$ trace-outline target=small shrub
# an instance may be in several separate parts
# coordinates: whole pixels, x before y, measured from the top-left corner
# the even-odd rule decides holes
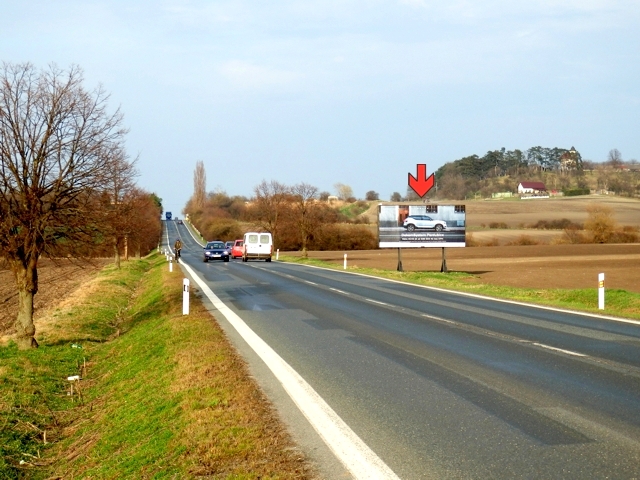
[[[571,189],[564,189],[563,191],[563,195],[566,196],[570,196],[589,195],[590,193],[590,189],[588,188],[575,188]]]
[[[478,241],[474,238],[473,234],[469,232],[468,231],[465,235],[465,242],[467,247],[474,247],[479,246],[479,245]]]
[[[243,236],[244,232],[240,225],[236,220],[225,218],[214,218],[200,226],[200,231],[203,237],[207,240],[220,240],[225,241],[230,240],[234,240]]]
[[[520,235],[519,237],[505,244],[508,246],[523,245],[539,245],[542,243],[527,235]]]
[[[314,250],[332,251],[333,250],[365,250],[376,249],[378,246],[377,237],[368,227],[362,226],[339,224],[330,224],[324,226],[320,232],[312,238],[309,245],[309,249]]]
[[[492,222],[489,224],[489,228],[494,229],[507,229],[509,228],[507,224],[504,222]]]
[[[580,244],[589,243],[586,237],[582,231],[578,229],[574,228],[568,228],[564,230],[564,231],[559,243]]]
[[[561,219],[551,220],[540,220],[535,223],[530,225],[529,228],[537,229],[550,230],[563,230],[569,228],[576,228],[581,230],[583,227],[582,225],[574,222],[566,218]]]
[[[614,232],[609,239],[609,243],[638,243],[640,240],[640,235],[637,230],[635,231],[627,229],[625,229],[618,231]]]
[[[609,243],[611,238],[616,230],[617,224],[613,218],[614,212],[612,208],[608,206],[599,204],[590,204],[587,208],[588,217],[583,227],[591,234],[594,243]]]
[[[492,238],[492,239],[488,241],[481,244],[481,246],[493,247],[494,246],[500,246],[500,244],[499,240],[495,237]]]

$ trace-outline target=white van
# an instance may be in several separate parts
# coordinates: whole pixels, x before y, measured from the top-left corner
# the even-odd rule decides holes
[[[265,232],[249,232],[244,234],[243,251],[242,261],[246,262],[250,259],[263,259],[268,262],[271,262],[273,247],[272,237],[271,233]]]

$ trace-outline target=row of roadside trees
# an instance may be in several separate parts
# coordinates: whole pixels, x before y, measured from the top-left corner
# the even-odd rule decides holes
[[[257,230],[270,232],[273,236],[275,248],[288,251],[302,251],[305,256],[309,250],[367,249],[376,247],[377,239],[373,230],[367,226],[351,224],[348,218],[323,198],[325,192],[320,192],[317,187],[303,182],[295,185],[287,185],[274,180],[262,182],[254,188],[254,196],[250,199],[242,197],[230,197],[223,192],[205,193],[206,174],[203,163],[198,161],[194,175],[194,193],[183,211],[188,213],[191,221],[207,239],[233,240],[241,237],[246,231]]]
[[[19,311],[15,324],[18,344],[21,348],[37,345],[33,320],[34,296],[38,291],[38,261],[45,256],[52,259],[67,258],[85,259],[94,256],[114,255],[118,267],[121,254],[145,254],[157,245],[161,232],[161,200],[155,195],[138,188],[135,183],[135,160],[129,159],[124,146],[125,130],[120,110],[110,113],[107,107],[108,96],[100,87],[90,92],[84,88],[82,70],[76,66],[63,70],[54,65],[40,71],[31,64],[3,63],[0,69],[0,256],[14,274],[18,293]]]

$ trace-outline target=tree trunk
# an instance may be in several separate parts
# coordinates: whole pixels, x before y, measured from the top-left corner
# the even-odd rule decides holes
[[[34,304],[34,296],[37,292],[38,288],[37,259],[32,259],[27,261],[11,260],[11,264],[18,289],[19,306],[15,326],[17,334],[16,341],[20,349],[25,349],[39,346],[35,338],[35,326],[33,322]]]

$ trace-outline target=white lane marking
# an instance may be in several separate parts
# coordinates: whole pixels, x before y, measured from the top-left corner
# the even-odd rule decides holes
[[[365,300],[369,302],[378,304],[386,306],[389,306],[389,304],[384,302],[374,300],[369,298],[365,298]]]
[[[316,431],[356,480],[364,479],[399,480],[399,478],[356,434],[331,408],[309,384],[265,342],[247,326],[244,321],[215,295],[208,286],[185,262],[182,266],[198,285],[214,306],[229,322],[270,369],[283,386],[289,395]]]
[[[296,265],[300,267],[314,268],[334,272],[351,275],[361,276],[378,280],[421,288],[456,295],[469,297],[522,306],[545,310],[553,311],[581,316],[637,325],[640,325],[640,320],[629,319],[573,310],[562,309],[557,307],[553,307],[528,303],[512,300],[485,296],[478,294],[463,292],[430,286],[411,283],[399,280],[385,278],[367,274],[349,271],[344,271],[313,265],[306,265],[289,263],[289,265]]]
[[[420,316],[427,318],[442,322],[443,322],[456,325],[457,323],[453,321],[449,320],[439,317],[427,314],[423,314]]]
[[[587,355],[585,354],[580,353],[551,346],[539,343],[534,342],[533,345],[537,346],[554,351],[560,352],[569,355],[581,357],[587,357]]]
[[[318,285],[317,283],[309,281],[305,281],[305,283],[316,286]]]
[[[340,293],[346,295],[350,295],[349,293],[335,288],[330,287],[329,289],[338,293]]]

